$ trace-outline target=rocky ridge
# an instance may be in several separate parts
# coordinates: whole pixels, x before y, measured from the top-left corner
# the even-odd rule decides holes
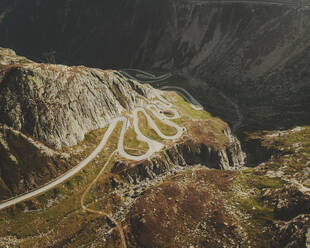
[[[199,143],[194,139],[189,138],[181,141],[171,146],[167,146],[164,151],[157,155],[154,155],[151,159],[135,163],[133,165],[127,161],[120,161],[115,164],[113,172],[120,175],[122,179],[131,184],[136,184],[146,180],[153,179],[161,175],[164,175],[173,170],[177,166],[185,167],[186,166],[194,166],[200,164],[210,168],[229,170],[238,169],[245,165],[246,154],[242,151],[240,143],[230,132],[229,126],[223,132],[226,137],[230,140],[225,146],[219,149],[212,146],[207,146],[203,143]]]
[[[76,144],[84,139],[85,134],[92,130],[105,127],[112,118],[119,116],[124,111],[130,111],[134,105],[142,103],[144,97],[149,98],[155,91],[150,87],[127,79],[123,77],[115,71],[105,71],[98,69],[92,69],[81,66],[77,67],[70,67],[61,65],[39,64],[28,61],[25,63],[16,64],[16,59],[11,60],[2,60],[2,67],[6,66],[4,75],[0,84],[0,108],[1,122],[17,130],[28,134],[48,144],[59,148],[63,146],[71,146]],[[6,52],[11,55],[13,52]]]
[[[0,124],[0,158],[1,156],[0,165],[0,200],[9,198],[14,195],[22,193],[29,189],[33,189],[45,183],[49,180],[62,174],[72,166],[70,159],[70,155],[68,153],[56,151],[46,146],[42,143],[12,128],[2,124]]]
[[[0,83],[1,149],[4,159],[0,164],[0,169],[2,181],[3,199],[13,195],[33,189],[62,174],[84,156],[77,155],[70,147],[85,142],[85,135],[94,130],[106,127],[110,120],[132,110],[135,106],[143,104],[152,98],[157,91],[147,84],[143,85],[133,80],[126,78],[118,72],[110,70],[107,71],[79,66],[70,67],[62,65],[46,64],[40,64],[16,55],[14,51],[7,49],[0,49],[1,72]],[[211,118],[209,122],[199,121],[193,122],[193,126],[187,126],[188,130],[197,130],[196,139],[179,140],[175,144],[167,146],[165,152],[155,155],[147,161],[138,162],[133,168],[132,161],[125,161],[123,165],[118,164],[116,168],[127,168],[122,174],[127,181],[133,181],[132,177],[142,180],[149,178],[153,178],[158,174],[164,174],[168,172],[171,166],[203,164],[211,168],[226,169],[238,168],[244,165],[245,155],[242,151],[240,143],[231,133],[230,129],[222,120],[215,121]],[[217,146],[215,137],[223,140],[223,144]],[[203,141],[198,140],[205,136],[211,135]],[[85,150],[85,144],[81,147],[75,150]],[[96,144],[89,144],[88,151]],[[26,152],[30,156],[23,156]],[[140,168],[138,173],[135,168]],[[203,125],[205,130],[201,131]]]
[[[79,154],[68,148],[86,141],[84,136],[93,130],[105,127],[112,118],[119,116],[123,112],[131,110],[134,105],[141,104],[147,100],[155,90],[148,86],[127,79],[117,72],[112,70],[106,71],[88,68],[82,66],[76,67],[70,67],[62,65],[39,64],[18,55],[12,50],[0,48],[0,151],[1,155],[0,170],[1,200],[37,187],[62,174],[69,169],[87,154],[96,144],[85,144],[79,148]]]

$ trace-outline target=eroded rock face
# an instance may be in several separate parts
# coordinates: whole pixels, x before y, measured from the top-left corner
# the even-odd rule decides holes
[[[309,213],[304,215],[300,215],[296,217],[289,221],[279,224],[278,225],[278,230],[275,236],[275,240],[277,241],[279,246],[277,247],[298,248],[304,248],[304,247],[308,248],[310,244],[310,239],[309,235],[310,227],[310,217]]]
[[[97,69],[91,69],[84,67],[70,67],[59,65],[49,65],[29,62],[25,64],[16,64],[7,66],[4,77],[0,83],[0,110],[1,122],[17,130],[33,136],[39,140],[55,146],[59,148],[63,146],[71,146],[84,139],[84,135],[92,130],[104,127],[111,119],[120,115],[122,111],[131,110],[135,104],[141,102],[144,97],[150,97],[153,91],[151,87],[123,78],[120,74],[115,71],[104,71]]]
[[[130,183],[137,184],[137,183],[147,179],[153,179],[170,171],[176,166],[181,166],[183,167],[188,165],[193,166],[199,164],[205,165],[210,168],[230,170],[239,168],[244,165],[246,156],[242,150],[239,142],[235,137],[231,135],[229,128],[225,128],[224,133],[230,141],[222,148],[220,149],[211,146],[207,146],[192,139],[188,139],[184,141],[181,141],[172,146],[168,146],[163,152],[155,155],[148,160],[132,164],[129,162],[117,162],[114,166],[113,173],[119,173],[124,180]]]
[[[0,201],[11,197],[17,194],[21,194],[28,190],[33,189],[43,184],[47,181],[62,174],[72,166],[70,162],[70,156],[69,154],[56,151],[46,146],[34,139],[24,134],[5,125],[0,124]]]
[[[266,192],[264,196],[267,200],[271,201],[274,206],[275,210],[275,218],[283,220],[289,220],[301,214],[310,214],[310,192],[303,192],[299,190],[296,186],[287,186],[282,189],[278,190],[270,190]]]
[[[153,95],[155,90],[147,85],[142,85],[134,81],[126,79],[116,71],[106,71],[88,68],[82,66],[76,67],[70,67],[62,65],[39,64],[23,57],[17,56],[13,50],[0,48],[0,180],[0,201],[35,188],[62,174],[80,161],[98,141],[91,144],[87,143],[80,150],[80,155],[70,150],[72,146],[83,141],[86,134],[93,130],[105,127],[111,119],[120,115],[124,111],[131,111],[133,106],[144,102]]]

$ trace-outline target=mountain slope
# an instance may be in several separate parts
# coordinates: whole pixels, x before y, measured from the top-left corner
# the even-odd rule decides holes
[[[308,0],[303,2],[306,7],[300,10],[300,1],[279,1],[278,5],[262,4],[266,1],[253,1],[255,4],[232,1],[221,4],[189,0],[147,1],[137,0],[130,3],[126,1],[92,1],[87,4],[80,0],[74,1],[39,1],[31,0],[26,3],[21,0],[4,2],[0,8],[2,18],[0,24],[0,43],[13,48],[22,54],[32,58],[68,64],[81,64],[103,68],[108,67],[119,68],[123,67],[158,68],[194,75],[204,81],[200,88],[207,91],[209,86],[217,88],[233,99],[239,105],[245,117],[244,128],[272,128],[289,127],[295,124],[304,124],[309,121],[309,62],[309,36],[310,32]],[[220,101],[218,96],[216,102],[206,100],[205,105],[214,107],[215,112],[226,119],[225,111],[217,108]],[[228,118],[231,123],[235,120]]]
[[[149,97],[153,90],[147,86],[143,86],[131,80],[124,79],[118,72],[87,68],[82,66],[78,67],[70,67],[59,65],[38,64],[30,61],[17,64],[12,60],[15,64],[6,63],[2,63],[2,79],[0,83],[0,108],[1,122],[15,129],[35,137],[43,142],[58,147],[76,145],[78,141],[83,140],[85,134],[92,130],[104,127],[113,117],[119,116],[122,111],[131,110],[133,105],[143,100],[143,97]]]
[[[130,111],[134,105],[144,102],[154,91],[150,86],[140,84],[131,80],[126,79],[116,71],[106,71],[82,67],[70,67],[61,65],[39,64],[17,55],[12,50],[0,48],[0,153],[1,157],[0,164],[0,183],[1,199],[6,199],[12,196],[38,187],[56,177],[61,175],[90,153],[100,141],[103,131],[97,131],[98,137],[89,133],[96,129],[104,128],[112,118],[119,116],[122,112]]]

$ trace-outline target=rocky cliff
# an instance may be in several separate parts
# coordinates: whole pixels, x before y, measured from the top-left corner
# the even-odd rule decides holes
[[[112,118],[119,116],[122,112],[131,110],[134,105],[142,102],[153,93],[153,89],[149,86],[140,84],[122,77],[118,72],[87,68],[82,66],[78,67],[70,67],[61,65],[39,64],[25,58],[16,55],[13,50],[0,48],[0,153],[1,157],[0,164],[0,182],[1,200],[37,187],[62,174],[73,166],[93,149],[98,143],[101,136],[85,141],[85,135],[93,130],[105,127]],[[80,144],[76,148],[77,152],[68,148]],[[81,147],[82,140],[84,143]]]
[[[153,97],[157,91],[147,84],[142,84],[124,77],[118,71],[89,68],[82,66],[69,66],[49,64],[40,64],[19,56],[9,49],[0,49],[0,114],[1,118],[0,125],[1,149],[0,174],[2,199],[35,188],[60,175],[70,168],[95,147],[101,136],[91,139],[85,139],[85,135],[94,130],[106,127],[111,119],[132,111],[135,106],[140,105]],[[175,93],[169,93],[169,98],[181,102],[180,110],[184,115],[182,124],[187,125],[189,138],[167,145],[164,152],[153,157],[132,168],[132,161],[128,161],[115,167],[125,169],[121,175],[127,181],[155,178],[157,174],[165,174],[169,172],[171,166],[179,166],[194,165],[200,163],[212,168],[225,169],[237,168],[244,165],[245,155],[242,151],[240,143],[232,134],[227,124],[203,111],[193,111],[186,102]],[[201,115],[204,119],[194,121],[192,114]]]
[[[122,179],[131,184],[136,184],[146,180],[154,179],[159,176],[164,176],[178,167],[193,166],[200,164],[210,168],[229,170],[239,169],[240,167],[244,166],[246,157],[244,152],[242,150],[240,143],[230,132],[229,126],[223,131],[223,135],[229,140],[223,147],[219,148],[199,142],[194,138],[189,138],[175,144],[167,147],[159,154],[154,156],[148,160],[138,162],[133,164],[129,162],[118,162],[115,164],[112,172],[120,175]]]
[[[70,154],[56,151],[48,147],[34,139],[12,128],[0,123],[0,200],[7,199],[14,195],[22,193],[30,189],[34,189],[50,180],[66,172],[72,165],[70,162]]]
[[[92,130],[104,127],[113,118],[119,116],[124,110],[131,110],[134,105],[142,101],[143,97],[149,97],[152,93],[152,88],[124,78],[115,71],[105,71],[97,69],[92,69],[81,66],[77,67],[70,67],[61,65],[39,64],[29,61],[16,64],[16,59],[11,51],[2,50],[2,59],[3,75],[0,84],[0,109],[1,123],[5,124],[19,131],[32,136],[45,143],[59,148],[63,146],[71,146],[76,144],[84,139],[84,135]],[[7,57],[14,57],[8,61]]]
[[[128,247],[161,247],[165,246],[174,247],[263,247],[288,247],[305,248],[309,243],[310,217],[309,150],[309,143],[310,127],[301,127],[281,132],[274,132],[250,133],[249,139],[260,140],[263,147],[271,152],[264,162],[255,168],[248,168],[243,170],[225,171],[198,166],[191,166],[177,170],[170,167],[171,173],[165,177],[159,173],[164,167],[159,163],[153,163],[154,169],[148,173],[141,165],[126,170],[131,178],[128,182],[134,185],[131,191],[126,191],[125,196],[135,200],[128,200],[129,210],[116,212],[122,212],[126,217],[123,221],[126,234]],[[118,237],[115,233],[108,238],[107,247],[118,244]],[[157,175],[147,177],[147,184],[135,177],[133,172],[142,175]],[[158,182],[154,181],[161,177],[163,178]],[[169,152],[165,152],[173,159]]]

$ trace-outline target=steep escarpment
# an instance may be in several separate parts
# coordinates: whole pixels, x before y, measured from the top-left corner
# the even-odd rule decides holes
[[[116,71],[106,71],[82,67],[70,67],[61,65],[39,64],[25,58],[16,55],[13,50],[0,48],[0,153],[1,157],[0,166],[0,182],[1,200],[37,188],[52,179],[61,175],[88,155],[100,141],[104,128],[112,118],[119,116],[122,112],[131,110],[135,104],[143,103],[155,91],[149,86],[140,84],[125,78]],[[89,133],[96,129],[101,130],[96,137]]]
[[[114,166],[112,172],[120,175],[122,179],[131,184],[136,184],[146,180],[154,179],[159,176],[163,176],[171,171],[175,170],[178,167],[193,166],[200,164],[210,168],[230,170],[242,167],[245,163],[245,155],[242,150],[239,141],[231,135],[227,128],[223,132],[223,134],[229,141],[220,148],[215,147],[211,145],[207,146],[207,145],[196,140],[195,137],[186,139],[171,146],[166,147],[164,151],[159,154],[154,156],[148,160],[138,162],[133,164],[129,162],[117,162]]]
[[[33,189],[43,184],[49,180],[62,174],[72,166],[70,162],[70,154],[56,151],[48,147],[34,139],[5,125],[0,124],[0,158],[1,156],[0,165],[0,200],[7,199],[14,195],[22,193],[30,189]]]
[[[166,6],[166,1],[147,2],[139,0],[129,2],[122,0],[116,2],[106,1],[92,1],[87,3],[83,1],[61,1],[57,0],[52,2],[46,0],[40,1],[32,0],[27,3],[19,0],[1,2],[0,8],[0,33],[3,34],[0,38],[0,43],[11,48],[24,55],[32,59],[38,60],[38,59],[67,64],[80,64],[102,68],[116,68],[121,65],[126,66],[135,61],[135,55],[140,46],[144,41],[146,33],[150,27],[155,27],[153,21],[158,28],[164,24],[163,20],[159,20],[157,17],[161,16],[163,11],[168,14],[165,10]],[[37,37],[40,32],[43,36]],[[50,27],[47,31],[46,27]]]
[[[296,247],[300,248],[307,247],[309,240],[310,216],[309,159],[309,127],[299,127],[294,129],[278,132],[249,133],[249,139],[261,140],[261,144],[266,150],[271,149],[272,153],[265,162],[254,168],[236,171],[224,171],[199,167],[188,167],[182,171],[176,171],[150,188],[144,188],[141,192],[136,185],[132,197],[137,198],[130,207],[124,223],[128,247],[160,247],[164,246],[175,247],[241,247]],[[117,235],[110,235],[107,246],[113,244],[117,244]],[[139,172],[144,172],[141,167]]]
[[[1,122],[17,130],[32,136],[48,144],[53,145],[59,148],[62,146],[71,146],[84,139],[84,135],[92,130],[104,127],[111,119],[119,115],[126,110],[131,110],[134,104],[142,102],[144,97],[149,97],[153,90],[147,86],[143,86],[133,81],[124,78],[118,73],[114,71],[105,71],[83,67],[70,67],[59,65],[38,64],[36,63],[28,62],[20,64],[3,64],[3,71],[4,75],[0,84],[0,108]]]

